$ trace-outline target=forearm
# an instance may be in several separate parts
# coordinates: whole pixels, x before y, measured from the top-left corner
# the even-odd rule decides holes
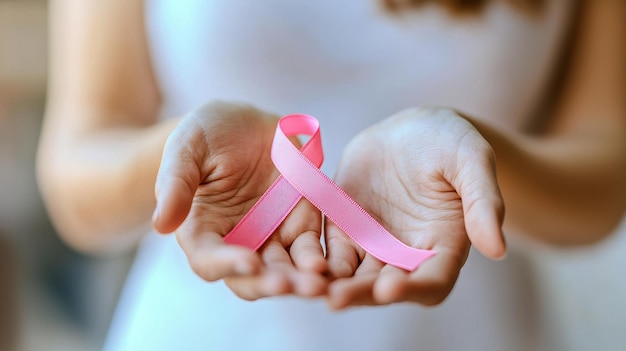
[[[626,207],[626,138],[623,128],[598,130],[577,134],[537,137],[531,137],[516,133],[505,132],[491,127],[484,123],[472,121],[492,146],[496,154],[498,179],[506,205],[505,229],[523,233],[545,242],[560,245],[576,245],[594,242],[608,235],[621,219]]]
[[[176,125],[177,120],[170,120],[145,127],[120,127],[97,130],[75,136],[42,139],[38,160],[38,177],[43,196],[52,219],[60,234],[67,243],[80,250],[90,252],[119,249],[135,243],[141,235],[148,223],[155,204],[154,195],[154,184],[160,161],[162,149],[167,137]]]

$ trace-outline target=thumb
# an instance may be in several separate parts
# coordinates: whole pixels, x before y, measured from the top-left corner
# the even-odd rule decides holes
[[[495,161],[495,156],[490,146],[486,143],[484,152],[473,152],[471,156],[464,158],[464,162],[456,162],[460,167],[457,171],[457,176],[453,185],[461,197],[463,207],[466,231],[471,242],[484,256],[493,259],[503,259],[506,253],[506,246],[502,230],[502,226],[504,218],[504,204],[497,181]]]
[[[200,167],[188,143],[184,141],[189,137],[184,138],[184,129],[177,129],[170,136],[165,145],[156,181],[155,192],[157,203],[152,220],[154,228],[160,233],[170,233],[176,230],[186,218],[190,210],[194,196],[201,179],[201,172]]]

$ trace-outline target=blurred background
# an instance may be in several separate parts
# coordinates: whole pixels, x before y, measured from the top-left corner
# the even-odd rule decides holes
[[[39,131],[45,105],[46,92],[47,2],[40,0],[0,0],[0,350],[99,350],[102,345],[115,303],[132,259],[133,253],[103,258],[83,256],[69,249],[59,240],[46,216],[35,182],[34,163]],[[538,290],[539,312],[545,319],[545,332],[551,335],[551,350],[626,350],[626,224],[622,224],[616,235],[594,247],[563,251],[543,249],[533,261],[533,272],[537,285],[528,289]]]
[[[108,324],[132,255],[102,258],[84,257],[69,249],[61,243],[47,218],[36,187],[34,164],[39,131],[45,105],[46,90],[47,2],[40,0],[0,0],[0,350],[97,350],[101,349]]]

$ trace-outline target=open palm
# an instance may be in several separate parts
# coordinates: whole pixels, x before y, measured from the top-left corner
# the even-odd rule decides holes
[[[495,160],[490,146],[468,122],[453,111],[442,109],[405,110],[360,133],[345,149],[335,181],[393,234],[412,247],[435,250],[438,254],[425,262],[413,273],[383,263],[364,251],[330,221],[326,225],[326,241],[330,272],[336,279],[329,288],[328,302],[332,308],[341,308],[351,305],[385,304],[402,301],[412,301],[427,305],[439,304],[450,292],[467,257],[471,241],[484,255],[494,258],[502,257],[505,249],[501,231],[503,206],[495,175]]]
[[[165,146],[156,185],[157,205],[154,221],[155,229],[165,233],[175,231],[179,244],[187,256],[191,267],[199,276],[208,281],[223,279],[239,297],[250,299],[292,293],[307,296],[316,296],[325,292],[327,282],[321,275],[327,268],[320,242],[321,214],[305,200],[301,201],[283,223],[257,253],[243,247],[225,244],[222,239],[242,218],[277,177],[278,173],[270,159],[270,149],[277,121],[276,117],[249,106],[219,102],[206,105],[192,112],[183,119],[169,138]]]

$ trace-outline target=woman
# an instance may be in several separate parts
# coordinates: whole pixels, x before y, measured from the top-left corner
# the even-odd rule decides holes
[[[345,3],[272,0],[242,4],[224,1],[114,1],[94,3],[52,1],[52,45],[50,97],[39,157],[40,182],[51,214],[62,236],[76,248],[90,252],[127,248],[144,235],[145,224],[155,206],[152,193],[157,174],[154,226],[161,232],[176,231],[176,238],[148,236],[143,243],[111,329],[107,349],[451,349],[526,349],[537,346],[524,290],[523,267],[512,258],[495,265],[474,254],[448,302],[435,310],[422,310],[416,304],[352,310],[336,314],[328,312],[319,299],[285,298],[245,302],[234,295],[250,300],[276,295],[325,296],[332,309],[413,301],[425,305],[439,304],[449,294],[468,255],[470,241],[486,258],[502,258],[505,250],[501,232],[504,199],[507,211],[505,230],[562,246],[594,243],[607,235],[623,216],[625,197],[624,59],[626,50],[621,37],[626,10],[621,2],[599,1],[585,3],[578,22],[571,2],[545,3],[529,13],[507,2],[486,2],[468,14],[457,4],[448,12],[438,2],[393,14],[372,0]],[[334,179],[399,238],[418,248],[434,248],[438,254],[411,274],[383,264],[369,256],[330,223],[326,223],[326,258],[319,243],[322,219],[309,203],[302,201],[258,254],[223,244],[221,239],[254,203],[276,175],[267,155],[278,113],[306,112],[320,118],[325,142],[326,172],[331,173],[345,150]],[[548,109],[543,107],[566,40],[575,26],[576,33],[563,84]],[[220,102],[197,107],[214,100],[244,101],[255,106]],[[221,283],[206,284],[224,278],[231,292]],[[409,108],[427,105],[447,108]]]

